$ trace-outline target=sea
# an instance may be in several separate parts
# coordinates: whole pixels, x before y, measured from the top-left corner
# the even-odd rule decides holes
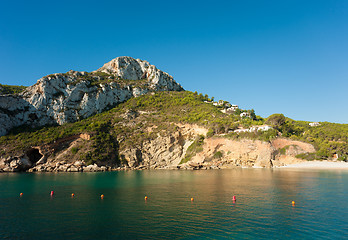
[[[348,239],[348,170],[258,169],[247,169],[238,168],[226,170],[157,170],[81,173],[0,173],[0,239],[6,239]]]

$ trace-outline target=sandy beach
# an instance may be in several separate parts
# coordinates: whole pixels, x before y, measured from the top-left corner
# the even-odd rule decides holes
[[[348,171],[348,162],[342,162],[324,161],[305,161],[307,162],[303,162],[280,167],[278,168],[296,168],[315,169],[347,169]]]

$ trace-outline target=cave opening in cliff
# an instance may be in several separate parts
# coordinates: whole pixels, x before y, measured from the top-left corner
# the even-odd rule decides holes
[[[39,150],[35,148],[32,148],[26,152],[26,154],[28,157],[31,163],[33,163],[33,164],[40,160],[43,156],[39,151]]]

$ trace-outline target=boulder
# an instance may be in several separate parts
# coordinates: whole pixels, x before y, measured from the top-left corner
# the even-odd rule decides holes
[[[94,172],[101,171],[101,169],[96,165],[98,164],[92,164],[94,165],[89,165],[83,168],[83,171],[86,172]]]
[[[28,169],[32,166],[32,163],[25,157],[14,157],[12,161],[11,161],[9,165],[13,170],[14,171],[24,171]]]
[[[72,166],[66,170],[69,172],[78,172],[79,171],[78,167],[74,166]]]
[[[81,167],[86,165],[85,164],[84,161],[75,161],[75,163],[73,165],[77,167]]]
[[[5,172],[14,172],[14,169],[12,167],[8,166],[4,167],[2,170]]]

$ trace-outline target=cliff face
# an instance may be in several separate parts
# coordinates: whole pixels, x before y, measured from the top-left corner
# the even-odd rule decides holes
[[[80,157],[91,149],[92,143],[91,136],[87,134],[74,135],[46,145],[38,146],[27,149],[22,155],[5,158],[0,158],[0,171],[5,171],[9,172],[18,171],[29,171],[33,172],[38,171],[70,172],[83,171],[105,171],[115,169],[215,169],[241,167],[247,167],[268,168],[282,166],[302,161],[294,156],[300,153],[305,153],[316,152],[312,145],[306,143],[280,138],[267,142],[246,139],[238,140],[232,140],[221,136],[204,139],[201,150],[197,152],[190,158],[188,162],[181,163],[187,154],[189,148],[194,142],[197,136],[206,134],[208,130],[198,126],[189,124],[183,125],[177,124],[177,130],[174,132],[162,132],[155,138],[145,141],[140,145],[128,145],[123,147],[119,154],[120,158],[118,162],[107,162],[95,164],[89,164]]]
[[[205,139],[203,146],[203,151],[199,152],[193,157],[191,162],[204,166],[212,166],[210,165],[228,167],[234,166],[249,167],[272,167],[272,161],[274,158],[275,149],[270,143],[257,140],[247,140],[249,139],[235,140],[228,139],[221,137],[211,138]]]
[[[12,95],[0,95],[0,136],[5,135],[8,131],[14,127],[19,126],[25,124],[34,127],[42,126],[48,123],[52,122],[52,121],[45,112],[38,111],[35,107],[25,100],[20,96]]]
[[[28,88],[22,93],[17,96],[11,95],[6,95],[0,96],[0,136],[6,134],[11,128],[25,124],[34,127],[56,124],[60,125],[69,122],[74,122],[91,116],[101,112],[129,99],[146,93],[150,91],[180,91],[184,89],[174,81],[173,77],[145,61],[128,57],[119,57],[107,63],[101,68],[91,73],[84,72],[70,71],[64,74],[53,74],[39,79],[36,84]]]

